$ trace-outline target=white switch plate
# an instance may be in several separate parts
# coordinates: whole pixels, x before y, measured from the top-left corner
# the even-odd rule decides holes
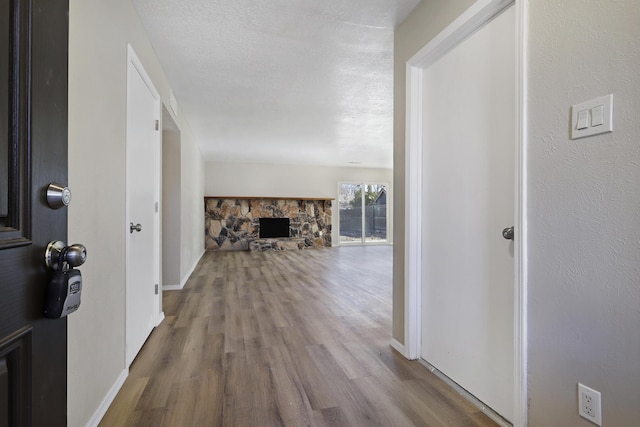
[[[608,95],[572,106],[571,135],[571,139],[576,139],[599,134],[613,132],[613,94]],[[593,126],[593,109],[596,109],[602,105],[602,119],[603,123],[600,125]],[[578,121],[579,113],[587,110],[589,117],[587,121],[588,125],[585,129],[579,129]],[[598,110],[596,116],[600,116]]]

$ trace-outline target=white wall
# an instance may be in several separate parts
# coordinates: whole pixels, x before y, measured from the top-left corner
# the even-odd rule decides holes
[[[578,417],[576,383],[581,382],[602,392],[604,426],[631,426],[640,424],[640,118],[640,1],[599,2],[538,0],[530,1],[528,137],[527,157],[529,268],[528,289],[530,426],[593,426]],[[573,141],[568,138],[571,105],[610,93],[614,93],[614,133]]]
[[[204,251],[204,174],[205,166],[197,146],[185,139],[184,131],[181,138],[181,190],[181,237],[180,241],[181,255],[180,271],[181,283],[185,283],[189,276],[195,268]]]
[[[150,43],[129,0],[70,0],[69,84],[69,185],[74,195],[69,211],[69,241],[86,244],[89,259],[82,267],[83,291],[81,308],[68,319],[68,426],[86,426],[100,408],[112,388],[125,372],[124,344],[125,314],[125,240],[127,233],[125,213],[125,138],[127,43],[131,43],[164,102],[168,104],[169,86]],[[182,211],[186,213],[189,223],[183,226],[183,265],[192,265],[202,251],[204,222],[202,212],[203,180],[203,164],[188,124],[181,113],[175,120],[180,129],[183,155],[183,190]]]
[[[352,167],[323,167],[287,165],[277,165],[242,163],[225,163],[207,162],[205,166],[205,196],[243,196],[329,198],[338,199],[338,182],[373,182],[388,183],[392,185],[393,173],[391,169],[364,168]],[[334,208],[332,212],[332,240],[335,246],[339,240],[338,231],[335,225],[338,218],[337,203],[333,203]],[[390,207],[390,225],[393,218],[393,192],[390,192],[388,203]],[[393,242],[393,230],[390,230],[389,239]]]

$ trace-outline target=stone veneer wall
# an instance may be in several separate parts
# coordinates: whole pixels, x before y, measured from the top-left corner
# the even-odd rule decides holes
[[[303,199],[249,198],[220,198],[206,197],[205,202],[205,249],[210,250],[249,250],[251,242],[264,239],[259,239],[259,218],[290,218],[290,238],[304,239],[304,247],[331,247],[331,231],[332,223],[331,200],[319,199],[315,200]]]

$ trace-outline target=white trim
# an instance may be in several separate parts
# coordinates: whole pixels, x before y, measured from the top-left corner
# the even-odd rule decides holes
[[[157,112],[157,116],[158,130],[156,131],[155,154],[156,163],[154,168],[155,172],[155,186],[154,190],[155,194],[155,203],[157,207],[154,217],[154,232],[155,236],[154,241],[154,284],[160,288],[162,270],[161,231],[162,225],[161,220],[162,202],[161,198],[162,190],[161,188],[162,176],[162,102],[160,96],[156,92]],[[154,316],[156,326],[160,324],[164,316],[162,311],[160,289],[155,293],[154,301]]]
[[[527,249],[528,245],[527,220],[527,161],[526,148],[528,144],[527,130],[528,70],[527,72],[529,0],[516,0],[515,4],[516,20],[516,109],[516,182],[515,194],[516,200],[514,225],[515,229],[514,254],[515,258],[514,317],[514,415],[513,425],[517,427],[526,427],[528,423],[528,403],[527,380],[528,365],[527,352],[528,333],[527,292],[527,270],[528,266]]]
[[[517,112],[516,123],[515,196],[514,224],[516,232],[514,250],[514,427],[527,427],[527,318],[526,279],[527,269],[526,246],[526,132],[527,128],[526,109],[527,95],[526,80],[527,74],[526,63],[528,8],[528,0],[479,0],[406,62],[406,94],[405,193],[405,337],[404,355],[409,359],[419,358],[421,335],[421,315],[422,251],[422,93],[423,70],[491,20],[506,8],[515,3],[516,11],[516,101]]]
[[[195,269],[203,256],[205,252],[204,249],[199,256],[195,261],[188,273],[183,277],[180,284],[174,285],[163,285],[163,291],[171,291],[182,290],[190,278],[191,274],[195,271]]]
[[[395,339],[392,338],[390,345],[391,347],[402,355],[406,358],[407,357],[406,353],[406,349],[405,346]]]
[[[420,320],[422,272],[421,268],[422,256],[422,209],[423,203],[422,194],[422,155],[423,73],[422,68],[407,65],[406,71],[407,91],[407,121],[406,130],[407,146],[405,154],[405,179],[406,185],[405,234],[405,345],[408,359],[413,360],[419,356],[419,349],[421,337],[421,324]]]
[[[181,287],[184,287],[192,274],[195,270],[198,264],[203,256],[205,252],[203,248],[200,254],[195,260],[189,271],[183,278],[181,282]]]
[[[154,217],[153,231],[154,235],[154,274],[153,282],[159,285],[161,272],[160,247],[160,193],[161,171],[161,132],[159,128],[155,135],[154,146],[156,163],[154,167],[155,182],[154,197],[158,206],[158,211]],[[127,85],[126,90],[127,108],[129,108],[130,92],[129,75],[132,68],[137,72],[154,98],[155,118],[160,124],[161,119],[162,105],[160,96],[153,83],[131,45],[127,43],[127,73],[126,77]],[[129,272],[130,242],[128,225],[131,221],[130,213],[128,172],[131,160],[128,154],[129,126],[127,122],[126,127],[125,150],[125,187],[126,218],[124,230],[125,238],[125,351],[125,364],[129,366],[126,353],[127,345],[126,322],[127,302],[126,297]],[[160,303],[160,297],[159,293],[153,296],[153,321],[158,326],[164,317]]]
[[[164,291],[177,291],[182,290],[186,282],[184,282],[180,284],[169,285],[163,284],[162,289]]]
[[[436,61],[458,44],[467,38],[480,28],[489,22],[503,10],[515,2],[513,0],[478,0],[468,9],[407,61],[407,64],[413,68],[419,68],[424,69]]]
[[[162,322],[165,318],[165,315],[163,311],[160,311],[157,317],[157,321],[156,326],[157,328]]]
[[[129,370],[125,368],[120,374],[90,419],[87,423],[85,427],[97,427],[104,416],[120,390],[123,385],[129,374]]]

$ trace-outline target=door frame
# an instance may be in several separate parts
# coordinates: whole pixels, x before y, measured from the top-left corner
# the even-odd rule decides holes
[[[160,195],[161,159],[161,98],[152,81],[132,47],[129,43],[127,49],[127,105],[131,95],[131,88],[129,84],[129,73],[134,70],[138,73],[154,98],[154,115],[158,124],[154,139],[153,147],[155,151],[154,180],[154,194],[157,205],[152,232],[154,236],[154,282],[158,287],[158,291],[153,297],[153,306],[154,322],[157,327],[164,318],[160,301],[160,270],[161,266],[160,257],[160,208],[161,204]],[[126,296],[129,284],[130,260],[130,232],[128,226],[130,219],[130,185],[128,173],[131,160],[128,154],[129,122],[126,126],[127,141],[125,150],[126,156],[125,176],[126,184],[126,202],[125,242],[125,326],[127,321]],[[125,332],[125,361],[128,339]]]
[[[514,253],[514,427],[523,427],[527,425],[527,313],[526,272],[527,268],[526,247],[526,148],[527,140],[526,103],[527,95],[526,42],[528,15],[528,0],[479,0],[406,62],[406,112],[405,163],[405,259],[404,263],[405,299],[405,345],[396,347],[409,359],[417,359],[420,355],[421,333],[422,237],[422,207],[423,199],[422,176],[423,110],[423,70],[428,67],[509,6],[514,5],[516,17],[515,29],[516,47],[516,124],[515,146],[514,224],[515,228]]]

